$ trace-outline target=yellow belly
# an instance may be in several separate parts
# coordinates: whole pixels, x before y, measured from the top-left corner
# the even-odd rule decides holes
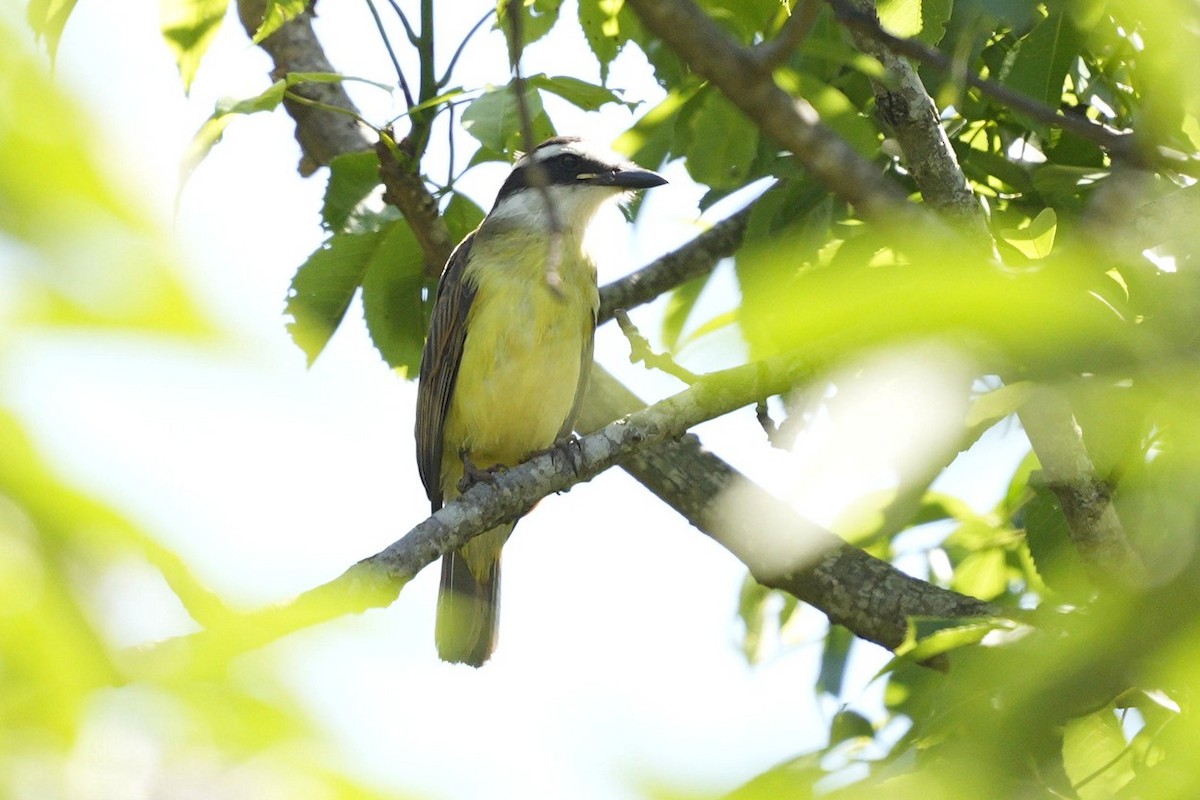
[[[455,486],[462,473],[461,453],[465,451],[476,467],[511,466],[554,443],[573,406],[583,364],[584,349],[591,336],[598,299],[594,266],[575,248],[565,247],[560,270],[564,291],[554,293],[545,279],[545,259],[530,255],[547,251],[545,239],[506,237],[506,241],[492,246],[490,251],[475,252],[465,276],[478,286],[468,317],[466,338],[455,387],[445,423],[442,485],[447,498],[457,494]],[[480,271],[472,268],[483,260],[504,266]]]

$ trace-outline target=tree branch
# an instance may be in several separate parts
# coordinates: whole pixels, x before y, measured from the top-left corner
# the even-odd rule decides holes
[[[358,112],[341,83],[308,82],[294,87],[292,91],[318,104],[352,112],[352,116],[333,112],[284,98],[284,107],[296,123],[296,138],[304,154],[299,168],[302,175],[308,176],[340,154],[365,150],[372,146],[363,128],[356,120]],[[306,9],[259,44],[270,56],[275,64],[270,76],[277,81],[292,72],[332,73],[336,71],[326,57],[313,29],[311,9]],[[248,35],[252,37],[262,23],[266,6],[265,0],[238,0],[239,17]]]
[[[881,175],[880,170],[821,122],[816,111],[805,99],[791,96],[775,84],[771,74],[762,72],[753,53],[740,46],[690,0],[627,0],[645,26],[685,60],[692,69],[706,78],[758,125],[767,137],[795,154],[816,179],[856,207],[865,218],[897,225],[923,224],[924,214],[908,201],[902,189]]]
[[[1082,116],[1063,113],[996,81],[967,72],[964,77],[966,83],[1005,106],[1047,125],[1059,128],[1102,147],[1113,157],[1144,166],[1154,164],[1191,175],[1197,175],[1198,167],[1196,162],[1160,149],[1149,150],[1143,147],[1135,135],[1115,130]],[[917,40],[898,37],[884,30],[879,23],[872,6],[859,0],[827,0],[841,23],[854,33],[857,44],[866,38],[876,41],[886,49],[927,65],[945,74],[952,74],[954,65],[949,57]]]
[[[905,165],[920,188],[925,201],[952,221],[967,228],[973,241],[990,241],[980,204],[961,169],[933,101],[916,71],[909,61],[856,27],[850,29],[855,45],[863,52],[875,58],[891,76],[892,81],[884,82],[874,77],[870,79],[874,90],[877,112],[885,126],[895,137],[905,157]],[[874,18],[873,0],[854,0],[862,14]]]

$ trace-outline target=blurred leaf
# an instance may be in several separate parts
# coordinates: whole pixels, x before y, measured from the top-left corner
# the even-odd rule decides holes
[[[422,305],[422,290],[425,284],[424,255],[407,221],[398,220],[377,234],[378,245],[366,263],[366,272],[362,281],[364,310],[367,326],[373,342],[388,365],[407,376],[416,376],[425,336],[425,320]]]
[[[994,390],[982,394],[973,400],[966,421],[967,428],[988,427],[1016,412],[1029,396],[1032,385],[1026,382],[1015,382],[1006,384]]]
[[[952,588],[962,593],[985,600],[992,600],[1004,594],[1008,590],[1009,572],[1005,552],[999,548],[989,548],[970,553],[958,564],[954,572]]]
[[[674,351],[678,344],[681,333],[700,295],[707,284],[710,276],[705,275],[690,280],[676,288],[671,292],[663,313],[662,332],[663,341],[667,350]]]
[[[27,6],[26,17],[28,23],[39,39],[45,39],[47,49],[52,61],[56,58],[57,50],[65,25],[76,4],[76,0],[30,0]]]
[[[607,104],[614,103],[622,104],[631,109],[636,107],[636,103],[630,103],[622,100],[619,91],[589,83],[570,76],[548,76],[544,74],[529,76],[526,80],[529,85],[548,91],[561,97],[584,111],[595,111]]]
[[[976,519],[977,515],[966,501],[941,492],[928,491],[923,495],[921,507],[913,519],[912,524],[917,525],[950,519],[967,520]]]
[[[1015,229],[1009,228],[1001,230],[1001,236],[1029,259],[1040,259],[1049,255],[1053,247],[1057,226],[1057,216],[1052,208],[1045,208],[1027,224]]]
[[[15,278],[5,285],[4,311],[22,325],[90,326],[191,335],[211,333],[211,328],[191,299],[176,270],[166,237],[120,183],[111,155],[99,152],[96,137],[77,135],[94,124],[47,73],[44,64],[7,28],[0,24],[0,97],[5,97],[0,115],[0,153],[17,154],[21,157],[0,158],[0,243],[24,245],[13,265]]]
[[[873,739],[875,732],[874,727],[870,720],[857,711],[846,709],[841,709],[835,714],[830,727],[830,746],[858,738]]]
[[[1047,587],[1059,594],[1069,597],[1083,596],[1087,592],[1088,583],[1077,553],[1071,542],[1067,521],[1057,498],[1040,480],[1040,472],[1037,478],[1032,473],[1029,482],[1032,494],[1021,510],[1020,521],[1024,526],[1027,544],[1039,576]]]
[[[723,796],[722,800],[779,800],[783,798],[790,800],[806,800],[814,797],[813,785],[826,774],[820,763],[823,753],[815,753],[796,758],[782,765],[773,768],[749,781],[728,794]]]
[[[907,265],[876,267],[850,263],[835,267],[803,269],[789,277],[789,243],[782,238],[763,248],[744,247],[738,255],[738,276],[753,275],[762,286],[749,288],[743,279],[742,325],[755,357],[796,350],[826,359],[879,344],[935,336],[959,346],[971,346],[971,354],[992,362],[987,370],[1000,370],[1004,363],[1040,364],[1044,369],[1098,369],[1122,359],[1135,358],[1128,325],[1095,295],[1090,264],[1053,258],[1055,269],[1027,270],[1017,274],[988,268],[966,269],[936,257]]]
[[[217,33],[225,17],[229,0],[160,0],[160,22],[164,38],[175,55],[185,92],[189,90],[201,60]]]
[[[1063,751],[1064,766],[1082,800],[1100,800],[1120,796],[1120,791],[1134,776],[1132,753],[1112,707],[1106,707],[1096,712],[1071,720],[1065,725]]]
[[[586,41],[597,59],[602,84],[606,84],[609,67],[624,43],[618,18],[618,13],[623,5],[623,0],[578,0],[578,19]]]
[[[880,675],[893,671],[901,662],[921,663],[958,649],[978,644],[993,630],[1006,630],[1014,628],[1014,623],[1007,620],[991,619],[967,622],[960,618],[935,618],[913,617],[910,621],[906,642],[896,649],[896,656],[880,670]]]
[[[815,687],[817,692],[827,694],[835,698],[841,698],[851,647],[856,638],[849,630],[839,625],[830,625],[825,637],[819,671]]]
[[[330,162],[329,178],[321,212],[324,227],[332,233],[346,232],[351,216],[358,207],[380,184],[378,156],[372,150],[336,155]]]
[[[252,38],[252,43],[259,44],[289,21],[301,15],[311,0],[267,0],[263,21]]]
[[[1082,39],[1066,12],[1060,9],[1037,23],[1029,34],[1020,40],[1007,57],[999,76],[1003,83],[1041,102],[1051,109],[1057,109],[1061,102],[1065,79],[1068,71],[1080,52]]]
[[[945,34],[945,26],[950,17],[953,0],[882,0],[878,4],[878,15],[881,26],[894,35],[907,38],[915,38],[931,46],[936,45]]]
[[[730,102],[713,89],[705,93],[699,109],[690,121],[694,145],[687,149],[686,164],[689,174],[698,182],[713,187],[728,187],[741,186],[748,176],[758,147],[759,130]]]
[[[525,146],[522,136],[518,102],[511,85],[492,89],[470,103],[463,113],[461,119],[463,128],[486,148],[498,153],[509,153],[524,150]],[[555,130],[544,110],[540,95],[535,88],[526,87],[525,98],[532,122],[534,143],[540,142],[554,135]]]
[[[258,95],[240,100],[225,98],[218,102],[212,114],[201,126],[190,142],[181,163],[180,192],[192,172],[220,140],[225,129],[235,116],[273,111],[282,103],[291,88],[306,83],[338,83],[347,81],[364,83],[386,90],[391,88],[387,85],[377,82],[335,73],[313,72],[293,72],[278,80]]]
[[[339,325],[356,291],[361,284],[371,261],[380,250],[383,237],[381,231],[361,234],[334,234],[299,267],[289,289],[285,312],[293,318],[287,327],[294,342],[307,355],[307,363],[311,366]]]
[[[839,134],[861,154],[872,156],[879,150],[880,135],[878,129],[840,89],[816,79],[810,75],[780,68],[775,74],[777,83],[792,94],[802,97],[810,103],[819,114],[822,122]]]
[[[764,607],[771,590],[757,582],[751,575],[747,574],[743,581],[738,604],[738,615],[742,622],[745,630],[742,640],[742,651],[747,661],[752,664],[757,662],[761,654],[762,642],[765,622],[764,617]]]
[[[700,85],[692,85],[685,90],[674,89],[657,105],[649,110],[629,129],[618,137],[614,144],[614,149],[629,156],[634,161],[652,167],[657,167],[665,162],[672,151],[676,126],[682,109],[697,93]]]

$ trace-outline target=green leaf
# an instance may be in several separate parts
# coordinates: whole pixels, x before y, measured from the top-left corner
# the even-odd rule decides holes
[[[894,35],[907,38],[915,38],[931,46],[936,45],[945,34],[945,27],[950,18],[954,0],[882,0],[877,5],[879,20],[883,27]]]
[[[45,40],[47,49],[52,61],[56,58],[57,48],[67,21],[76,4],[76,0],[30,0],[26,11],[28,23],[38,38]]]
[[[615,150],[625,154],[638,163],[654,167],[661,165],[671,153],[674,140],[675,126],[682,108],[701,89],[697,83],[682,89],[674,89],[657,105],[648,111],[630,128],[618,137],[613,146]]]
[[[895,669],[901,661],[920,663],[942,654],[979,643],[992,630],[1009,630],[1017,627],[1010,620],[990,619],[967,622],[960,618],[914,617],[910,619],[906,642],[896,649],[896,657],[883,667],[879,674],[885,674]]]
[[[686,151],[686,166],[689,173],[697,182],[716,188],[726,187],[730,188],[742,186],[749,175],[758,147],[759,134],[757,128],[728,100],[711,88],[706,92],[699,109],[690,120],[692,143]]]
[[[310,367],[339,325],[373,258],[380,250],[383,234],[379,232],[361,234],[335,234],[320,246],[298,269],[291,283],[285,309],[292,319],[287,328],[294,342],[306,355]]]
[[[497,153],[512,152],[523,150],[525,146],[521,132],[521,120],[516,96],[510,84],[489,91],[475,100],[464,110],[461,120],[463,128],[485,147]],[[532,124],[534,142],[539,142],[554,135],[554,128],[544,110],[540,95],[536,89],[526,86],[525,99]]]
[[[842,709],[835,714],[830,727],[830,746],[853,739],[860,738],[872,739],[876,731],[870,720],[860,713],[849,709]]]
[[[857,150],[864,155],[872,156],[878,151],[880,138],[877,128],[841,90],[810,75],[786,69],[778,69],[774,75],[780,86],[794,95],[805,98],[820,115],[821,121],[843,137]]]
[[[1040,473],[1030,473],[1029,484],[1032,494],[1020,512],[1019,521],[1024,525],[1027,546],[1038,574],[1045,585],[1057,594],[1069,597],[1080,596],[1087,592],[1089,584],[1076,551],[1070,540],[1068,524],[1057,497],[1041,482]]]
[[[619,91],[589,83],[570,76],[548,76],[544,74],[529,76],[526,80],[529,85],[548,91],[561,97],[576,106],[587,111],[594,111],[610,103],[621,103],[632,109],[637,104],[624,102],[621,98]]]
[[[1020,40],[1006,57],[999,78],[1004,83],[1056,110],[1060,105],[1066,76],[1082,47],[1082,38],[1067,14],[1060,9],[1037,23],[1030,33]]]
[[[985,600],[991,600],[1007,592],[1010,575],[1005,552],[1002,548],[989,548],[970,553],[955,568],[952,581],[952,588],[959,592]]]
[[[580,0],[578,6],[578,19],[586,41],[597,59],[602,83],[606,83],[610,64],[619,52],[626,39],[621,34],[621,27],[618,15],[625,0]]]
[[[331,160],[329,178],[321,212],[324,227],[331,232],[345,232],[355,211],[380,183],[378,156],[372,151],[339,154]]]
[[[977,515],[966,501],[944,493],[933,491],[928,491],[922,497],[921,504],[912,520],[912,526],[953,519],[963,521],[976,519]]]
[[[263,21],[252,38],[252,43],[259,44],[289,21],[300,15],[308,5],[311,0],[268,0]]]
[[[522,29],[521,46],[526,47],[542,38],[551,30],[558,20],[562,0],[525,0],[520,4]],[[512,33],[512,24],[508,14],[510,4],[502,0],[497,5],[497,26],[503,30],[506,36],[511,39]]]
[[[668,298],[666,308],[664,309],[661,333],[665,347],[673,351],[677,347],[681,333],[701,293],[708,282],[710,275],[706,274],[690,280],[673,290]]]
[[[985,393],[975,398],[968,411],[965,422],[968,428],[981,427],[988,427],[1018,410],[1028,398],[1032,389],[1032,383],[1020,381],[1006,384],[997,389]]]
[[[425,285],[424,255],[407,221],[399,220],[377,234],[380,243],[367,264],[367,270],[362,282],[364,311],[368,330],[375,345],[389,366],[405,375],[415,375],[419,365],[425,334],[425,319],[422,301],[422,291]]]
[[[1057,225],[1057,216],[1053,208],[1045,208],[1033,219],[1026,224],[1015,229],[1002,229],[1001,237],[1029,259],[1040,259],[1049,255],[1053,247]]]
[[[239,100],[225,97],[217,103],[213,113],[201,126],[190,142],[181,163],[180,192],[192,172],[220,140],[225,129],[235,116],[273,111],[283,102],[289,89],[304,83],[332,83],[348,81],[365,83],[386,90],[391,89],[386,84],[336,73],[312,72],[297,72],[288,74],[283,78],[276,81],[260,94]]]
[[[160,22],[163,36],[175,56],[185,92],[189,90],[202,57],[214,39],[225,17],[229,0],[160,0]]]
[[[841,696],[849,659],[850,649],[855,637],[848,629],[838,625],[830,625],[825,637],[818,677],[815,684],[815,690],[836,698]]]
[[[485,212],[473,200],[459,192],[455,191],[442,214],[442,218],[446,225],[453,241],[460,241],[469,233],[477,228],[485,216]]]
[[[1129,745],[1112,706],[1106,706],[1099,711],[1067,721],[1064,732],[1063,759],[1065,769],[1081,800],[1099,800],[1121,796],[1121,790],[1135,775],[1134,751]]]

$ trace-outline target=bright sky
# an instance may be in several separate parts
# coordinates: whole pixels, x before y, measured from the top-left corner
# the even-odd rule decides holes
[[[177,220],[172,217],[179,157],[219,96],[249,97],[267,87],[268,62],[230,19],[186,99],[158,30],[155,0],[132,0],[116,15],[104,3],[80,3],[62,41],[56,74],[90,108],[117,169],[140,187],[166,228],[175,228],[181,271],[230,338],[222,345],[194,347],[96,335],[29,344],[9,373],[19,408],[62,471],[127,511],[185,557],[213,588],[247,608],[278,601],[329,579],[397,538],[427,514],[415,467],[412,434],[415,387],[388,372],[365,335],[357,306],[311,371],[284,330],[283,301],[293,270],[320,243],[319,210],[324,178],[299,179],[292,122],[282,112],[237,120],[185,189]],[[809,609],[796,635],[808,644],[750,668],[739,653],[734,611],[745,568],[617,470],[544,502],[521,523],[506,550],[500,649],[482,671],[440,664],[431,645],[437,569],[425,570],[392,607],[303,632],[245,659],[247,669],[278,662],[302,701],[331,730],[334,757],[384,787],[440,798],[631,798],[648,783],[716,790],[731,788],[781,760],[822,744],[828,708],[815,707],[811,691],[823,619]],[[818,485],[809,514],[828,520],[885,467],[864,462],[823,412],[805,446],[809,467],[767,447],[751,412],[743,412],[699,429],[707,445],[777,493]],[[670,185],[651,192],[626,254],[601,275],[611,281],[697,233],[696,189],[674,165]],[[189,623],[152,570],[130,564],[109,591],[114,634],[131,644],[183,632]],[[337,69],[386,82],[393,76],[363,3],[322,3],[318,29]],[[929,397],[900,395],[854,407],[856,416],[911,448],[929,426],[905,410],[928,405]],[[650,399],[682,387],[627,364],[627,345],[612,325],[599,336],[597,359]],[[461,64],[458,81],[468,86],[505,82],[503,45],[495,35],[480,35]],[[581,36],[556,50],[532,48],[524,68],[595,79]],[[634,117],[618,110],[588,116],[548,103],[561,132],[582,131],[607,145]],[[692,369],[712,369],[742,357],[737,337],[731,331],[705,339],[680,356]],[[874,695],[862,686],[885,654],[868,646],[846,700],[870,708]],[[660,90],[640,82],[636,59],[623,59],[612,72],[612,85],[638,81],[628,98],[655,101]],[[502,166],[477,169],[466,186],[486,209],[505,172]],[[736,287],[727,276],[712,286],[698,321],[736,304]],[[398,101],[368,86],[353,90],[369,118],[383,120]],[[997,492],[970,469],[957,489],[983,510]],[[1001,476],[1025,453],[1019,437],[996,438]],[[490,2],[438,17],[438,24],[465,31]],[[657,333],[654,308],[633,315],[646,334]],[[444,147],[436,141],[428,170],[443,175]],[[558,35],[572,28],[573,9],[565,8]]]

